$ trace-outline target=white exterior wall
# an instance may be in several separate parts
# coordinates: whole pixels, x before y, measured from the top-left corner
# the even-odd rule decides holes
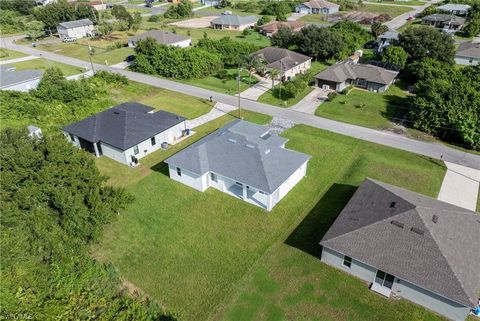
[[[170,44],[170,46],[174,46],[184,48],[188,47],[192,45],[191,39],[188,39],[175,43]],[[132,48],[135,48],[136,46],[136,41],[130,40],[128,40],[128,46]]]
[[[345,267],[343,264],[344,259],[344,255],[333,250],[325,247],[323,247],[321,257],[321,261],[327,264],[338,268],[363,280],[370,283],[374,280],[376,273],[377,269],[362,263],[352,258],[351,268]]]
[[[125,152],[117,148],[107,144],[100,142],[100,146],[102,150],[102,154],[105,156],[124,164],[128,164],[131,159],[127,159]]]
[[[306,162],[296,170],[278,189],[279,191],[279,198],[277,202],[281,200],[295,185],[299,183],[299,181],[306,175],[307,163],[309,162]]]
[[[203,192],[208,188],[207,182],[208,178],[207,179],[208,173],[200,175],[181,169],[181,177],[177,173],[177,167],[169,165],[169,177],[174,180],[184,184],[197,190]]]
[[[479,65],[480,63],[480,58],[472,58],[459,56],[455,56],[455,63],[461,65]]]
[[[292,68],[284,72],[284,75],[287,80],[290,76],[290,78],[294,78],[296,75],[301,73],[302,74],[306,72],[311,66],[311,60],[309,60]]]
[[[37,78],[39,79],[35,79],[28,81],[24,82],[15,84],[10,86],[5,86],[0,89],[2,90],[9,90],[14,91],[27,92],[32,89],[36,89],[41,79],[42,78]]]
[[[94,33],[94,28],[93,23],[92,25],[79,27],[75,28],[68,28],[68,29],[60,27],[57,27],[57,29],[59,36],[62,40],[66,37],[70,37],[78,39],[81,38],[93,35]]]

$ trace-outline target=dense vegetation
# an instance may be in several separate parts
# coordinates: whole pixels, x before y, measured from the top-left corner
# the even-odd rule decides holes
[[[233,40],[229,37],[225,37],[218,40],[214,40],[204,36],[205,37],[197,42],[196,47],[201,48],[209,52],[219,54],[225,67],[237,67],[242,57],[249,55],[260,48],[250,43],[244,42],[240,42]]]
[[[191,1],[187,0],[181,0],[181,2],[177,4],[170,6],[167,10],[164,15],[167,18],[177,19],[189,17],[193,15],[193,5]]]
[[[33,12],[35,19],[44,23],[46,30],[55,31],[58,24],[62,22],[88,18],[95,23],[98,18],[98,11],[92,7],[84,5],[79,5],[75,3],[70,3],[65,0],[58,0],[57,2],[53,2],[44,6],[37,7]]]
[[[0,314],[3,318],[17,320],[173,320],[172,316],[164,316],[159,306],[147,300],[129,296],[120,286],[120,281],[112,266],[100,265],[88,255],[89,244],[97,240],[104,225],[116,217],[119,210],[124,209],[133,197],[122,189],[104,186],[105,178],[99,174],[90,156],[72,146],[59,134],[41,139],[29,138],[25,130],[6,129],[0,133],[1,187],[2,202],[1,239],[1,284],[0,299],[2,303]]]

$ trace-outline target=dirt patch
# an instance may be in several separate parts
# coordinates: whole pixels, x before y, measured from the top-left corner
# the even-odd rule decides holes
[[[173,25],[178,27],[187,28],[199,29],[200,28],[206,28],[210,26],[210,22],[214,19],[218,17],[219,16],[205,16],[205,17],[189,19],[187,20],[170,23],[169,25]]]
[[[374,22],[378,22],[382,23],[391,20],[391,17],[387,14],[381,14],[373,13],[358,11],[350,11],[352,12],[341,13],[335,14],[329,17],[329,22],[335,22],[343,20],[347,20],[355,22],[362,24],[373,24]]]

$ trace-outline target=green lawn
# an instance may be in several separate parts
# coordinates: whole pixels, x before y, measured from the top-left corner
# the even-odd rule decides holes
[[[236,78],[238,74],[238,69],[228,69],[229,75],[227,79],[223,80],[217,77],[213,76],[206,77],[201,79],[185,80],[179,80],[180,82],[211,90],[218,92],[232,95],[237,94],[238,90],[238,84]],[[240,91],[244,91],[251,86],[257,83],[259,81],[253,75],[251,78],[251,82],[247,71],[243,70],[242,69],[241,74]]]
[[[403,6],[391,6],[387,5],[369,4],[364,4],[358,11],[375,13],[380,14],[387,14],[391,16],[392,18],[402,14],[410,11],[413,10],[412,8]]]
[[[62,71],[65,76],[69,76],[79,74],[85,71],[84,69],[61,63],[41,58],[36,59],[15,63],[9,65],[14,67],[18,70],[32,69],[45,70],[51,67],[58,67]]]
[[[27,55],[17,51],[1,48],[0,49],[0,61],[3,60],[9,60],[24,57],[28,56]]]
[[[405,111],[407,93],[400,88],[396,83],[388,89],[385,93],[378,93],[370,92],[356,88],[350,91],[349,95],[338,94],[333,101],[325,102],[320,105],[316,111],[315,115],[327,118],[358,125],[371,128],[380,129],[388,128],[392,125],[390,120],[394,118],[401,118]]]
[[[332,22],[328,22],[326,19],[326,16],[322,14],[308,14],[297,20],[307,23],[322,24],[329,24]]]
[[[192,37],[192,42],[195,43],[204,37],[204,33],[207,33],[208,37],[212,39],[220,39],[224,37],[229,37],[237,41],[242,42],[246,42],[251,43],[260,47],[265,47],[270,46],[270,39],[267,37],[256,32],[252,32],[250,35],[244,36],[238,31],[222,30],[207,28],[189,29],[191,28],[183,28],[171,26],[173,28],[168,28],[164,30],[170,30],[174,29],[178,34],[187,35]]]
[[[371,0],[368,2],[376,2],[381,3],[398,5],[411,6],[421,6],[425,4],[427,2],[423,1],[415,0],[402,1],[384,0],[374,1],[376,0]]]
[[[169,179],[164,163],[152,166],[150,175],[126,187],[135,197],[134,203],[118,216],[118,220],[107,227],[101,243],[93,249],[94,256],[105,262],[111,262],[118,269],[121,276],[144,291],[168,310],[176,314],[181,320],[305,320],[442,320],[421,308],[402,301],[391,302],[369,292],[366,285],[354,278],[327,267],[302,249],[282,243],[305,218],[315,224],[299,225],[302,233],[295,240],[310,248],[317,248],[316,240],[326,228],[357,185],[367,176],[435,196],[438,192],[445,170],[441,163],[421,156],[304,126],[298,126],[283,133],[290,140],[287,147],[311,154],[307,177],[300,182],[270,213],[213,189],[209,189],[202,193]],[[130,181],[123,172],[112,170],[111,174],[120,176],[115,183]]]

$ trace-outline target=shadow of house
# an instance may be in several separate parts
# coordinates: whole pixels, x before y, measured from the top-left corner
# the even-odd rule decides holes
[[[287,238],[285,244],[289,245],[320,259],[322,250],[319,243],[328,230],[354,193],[358,187],[344,184],[333,184],[311,211]]]

